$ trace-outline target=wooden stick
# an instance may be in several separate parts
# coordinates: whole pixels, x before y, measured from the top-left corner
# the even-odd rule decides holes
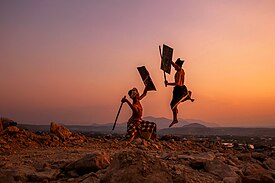
[[[161,59],[162,59],[161,46],[159,44],[159,50]],[[164,79],[166,82],[166,75],[165,71],[163,71],[164,73]],[[166,87],[167,87],[166,83],[165,86]],[[162,63],[162,62],[161,61],[161,63]]]
[[[113,131],[116,125],[117,120],[121,110],[123,103],[122,101],[118,111],[114,124],[112,129]],[[125,99],[127,97],[125,96],[122,98]]]

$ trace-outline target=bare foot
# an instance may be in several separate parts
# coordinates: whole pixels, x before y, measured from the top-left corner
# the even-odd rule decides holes
[[[175,119],[169,126],[169,128],[173,126],[174,124],[178,123],[177,119],[176,121]]]

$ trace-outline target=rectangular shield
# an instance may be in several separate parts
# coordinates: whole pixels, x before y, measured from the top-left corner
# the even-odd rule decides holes
[[[137,67],[137,68],[142,79],[145,85],[146,87],[147,85],[147,89],[148,91],[152,90],[156,91],[155,85],[153,83],[149,73],[146,68],[145,66],[140,66],[142,67]]]
[[[171,70],[171,65],[173,53],[173,49],[168,46],[163,44],[162,54],[161,65],[161,69],[165,72],[169,74],[170,74]]]

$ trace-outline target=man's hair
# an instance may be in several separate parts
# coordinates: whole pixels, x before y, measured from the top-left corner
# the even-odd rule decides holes
[[[179,58],[178,58],[175,63],[176,64],[181,67],[182,67],[182,66],[184,62],[184,60],[182,60]]]
[[[133,98],[137,96],[139,94],[137,89],[135,88],[132,89],[128,91],[128,95],[132,98]]]

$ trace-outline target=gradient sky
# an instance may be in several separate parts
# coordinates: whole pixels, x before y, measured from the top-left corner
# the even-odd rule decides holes
[[[132,1],[124,0],[84,1],[61,0],[55,1],[17,0],[0,0],[0,7],[0,98],[0,116],[8,117],[21,123],[40,124],[48,124],[53,121],[65,124],[84,124],[113,122],[120,104],[120,99],[133,87],[137,87],[141,92],[144,87],[136,67],[146,65],[157,88],[157,92],[148,92],[148,96],[141,101],[144,108],[144,116],[151,116],[173,118],[169,106],[173,87],[164,88],[163,73],[160,69],[160,62],[158,46],[164,43],[174,48],[174,60],[180,57],[186,60],[184,67],[186,74],[186,84],[196,100],[194,103],[186,102],[179,107],[179,117],[186,119],[198,119],[219,124],[223,126],[275,126],[275,0],[198,0],[150,1],[146,0]],[[125,105],[118,122],[126,122],[131,113],[129,107]],[[173,69],[171,75],[167,75],[168,80],[172,83],[174,71]]]

